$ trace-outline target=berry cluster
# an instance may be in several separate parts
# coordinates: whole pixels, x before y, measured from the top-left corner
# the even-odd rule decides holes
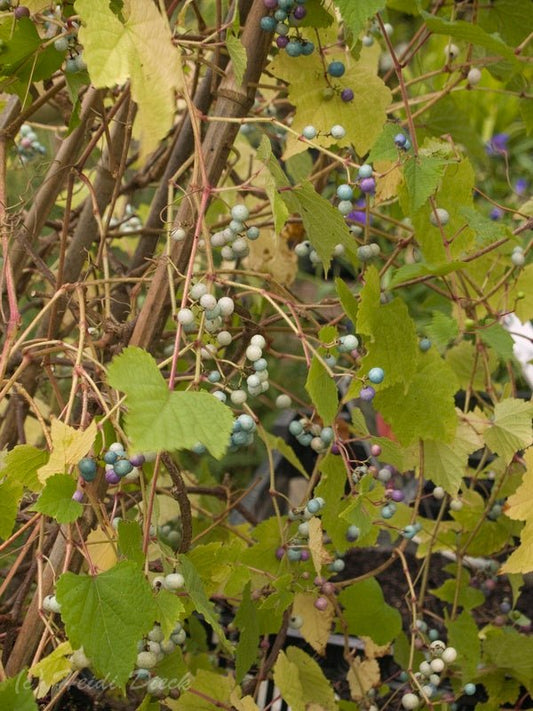
[[[147,637],[139,641],[135,667],[131,676],[136,682],[146,683],[146,692],[157,697],[164,697],[168,695],[167,681],[154,673],[157,665],[165,658],[185,643],[187,638],[186,633],[180,622],[177,622],[168,639],[166,639],[160,626],[156,624],[148,633]],[[169,574],[165,579],[173,577]],[[182,578],[179,574],[172,575]]]
[[[447,667],[455,662],[457,658],[457,652],[454,647],[448,646],[440,639],[434,639],[429,646],[429,650],[424,661],[419,664],[419,670],[413,674],[415,683],[410,690],[403,694],[401,700],[403,708],[409,711],[419,708],[427,701],[434,702],[439,694],[439,687],[442,682],[442,674],[445,673]],[[473,696],[476,692],[476,685],[468,682],[463,688],[463,694]],[[402,674],[401,678],[407,681],[407,674]],[[427,625],[421,621],[416,621],[421,623],[427,630]],[[436,630],[432,631],[438,634]]]
[[[109,220],[109,227],[112,229],[116,228],[120,233],[124,233],[138,232],[142,227],[142,222],[136,213],[133,205],[127,204],[124,213],[124,217],[120,219],[114,216]]]
[[[136,480],[139,476],[139,467],[142,467],[145,461],[144,455],[138,454],[128,457],[121,442],[114,442],[109,447],[102,457],[102,463],[104,467],[106,481],[111,485],[115,485],[119,484],[121,480],[125,478],[129,481]],[[78,463],[78,468],[81,478],[86,482],[90,482],[94,481],[97,475],[99,462],[94,457],[84,457]],[[72,498],[78,501],[82,500],[84,492],[77,490]]]
[[[306,56],[312,54],[315,48],[313,42],[303,38],[297,31],[291,34],[291,29],[295,29],[300,21],[304,19],[307,13],[305,6],[306,0],[263,0],[265,7],[271,14],[262,17],[260,21],[260,28],[266,32],[273,32],[277,35],[276,44],[278,48],[286,51],[290,57]]]
[[[317,453],[324,453],[334,440],[334,430],[330,427],[322,427],[319,423],[314,423],[304,417],[297,420],[293,420],[289,426],[289,432],[295,437],[299,444],[305,447],[309,446]]]
[[[38,137],[34,130],[27,124],[23,124],[20,128],[18,136],[16,140],[16,149],[21,161],[25,163],[32,160],[38,156],[46,154],[46,148],[39,142]]]

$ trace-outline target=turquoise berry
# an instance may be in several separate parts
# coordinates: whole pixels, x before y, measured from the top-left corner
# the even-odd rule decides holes
[[[302,557],[302,553],[301,549],[295,548],[289,548],[287,551],[287,556],[290,561],[295,562],[300,561]]]
[[[345,567],[345,563],[343,559],[338,558],[333,561],[329,567],[332,572],[334,572],[338,573],[343,571]]]
[[[133,466],[128,459],[118,459],[113,465],[113,470],[118,476],[123,477],[130,473],[133,469]]]
[[[249,227],[246,233],[247,238],[252,241],[256,240],[260,236],[260,232],[258,228],[255,226]]]
[[[381,510],[381,517],[387,520],[390,519],[394,516],[395,510],[391,505],[385,505]]]
[[[249,211],[247,207],[243,204],[237,204],[232,207],[231,212],[231,216],[233,220],[241,223],[247,220],[249,216]]]
[[[308,125],[307,127],[306,125],[302,131],[302,136],[308,140],[312,140],[316,137],[317,133],[317,129],[313,126],[312,125]]]
[[[299,57],[302,53],[301,46],[300,42],[292,40],[287,44],[286,51],[289,56],[294,57]]]
[[[301,44],[301,54],[304,56],[308,56],[312,54],[314,50],[315,47],[312,41],[303,41]]]
[[[378,367],[374,367],[369,371],[368,375],[368,379],[374,384],[380,384],[384,379],[384,373],[383,369]]]
[[[472,683],[467,683],[463,688],[463,690],[466,695],[471,696],[475,694],[476,692],[476,685]]]
[[[339,61],[334,61],[329,64],[327,70],[328,74],[333,77],[337,78],[343,76],[345,72],[345,66],[343,62]]]
[[[106,464],[111,464],[111,465],[115,463],[119,457],[118,453],[113,451],[107,451],[104,455],[103,459]]]
[[[300,436],[303,432],[303,425],[297,420],[293,420],[289,425],[289,431],[292,435],[296,437]]]
[[[316,499],[312,499],[307,503],[306,507],[309,512],[309,513],[314,514],[319,512],[322,507],[320,502]]]
[[[83,479],[89,482],[93,481],[96,477],[97,471],[97,467],[96,463],[91,457],[85,457],[80,460],[78,464],[78,468]]]
[[[428,338],[421,338],[419,342],[419,347],[422,352],[424,352],[428,351],[431,347],[431,340]]]
[[[262,30],[266,32],[270,32],[274,31],[276,27],[277,21],[274,17],[266,16],[260,19],[260,26]]]
[[[353,542],[357,540],[360,534],[360,529],[355,525],[350,525],[347,530],[346,533],[346,539],[351,542]]]

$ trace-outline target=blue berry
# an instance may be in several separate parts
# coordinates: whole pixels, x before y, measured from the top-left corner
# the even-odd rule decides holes
[[[303,432],[303,426],[298,420],[294,420],[290,422],[289,427],[289,431],[292,435],[296,437],[302,434]]]
[[[406,152],[410,150],[412,146],[411,141],[408,139],[406,139],[403,148]]]
[[[476,685],[472,683],[467,683],[463,688],[463,690],[466,695],[471,696],[475,694],[476,692]]]
[[[116,452],[112,451],[107,451],[104,455],[103,459],[106,464],[111,464],[111,465],[115,463],[119,457],[119,456]]]
[[[309,501],[306,506],[307,510],[312,514],[318,513],[322,507],[320,501],[319,501],[315,498],[310,500]]]
[[[357,540],[360,534],[360,529],[355,525],[350,525],[347,530],[346,533],[346,539],[351,542],[353,542]]]
[[[402,531],[402,536],[408,540],[413,538],[416,534],[416,528],[412,525],[406,525]]]
[[[342,76],[345,72],[345,66],[343,62],[339,61],[332,61],[328,66],[327,71],[330,76],[338,78]]]
[[[317,129],[313,126],[311,125],[307,125],[302,131],[302,136],[308,140],[312,140],[316,137],[317,133]]]
[[[385,374],[383,369],[378,367],[373,367],[368,373],[368,379],[374,384],[380,384],[384,380]]]
[[[320,435],[320,437],[323,442],[328,445],[333,441],[334,435],[333,429],[330,427],[325,427],[321,430]]]
[[[243,204],[236,204],[231,209],[231,216],[234,221],[241,223],[247,220],[249,216],[249,211],[247,207]]]
[[[387,519],[389,519],[393,517],[395,512],[395,508],[394,508],[389,504],[390,505],[385,505],[381,510],[381,514],[382,518]]]
[[[292,40],[287,44],[286,51],[289,56],[294,57],[299,57],[302,53],[302,45],[297,41]]]
[[[287,551],[287,556],[289,560],[293,562],[300,561],[302,557],[302,552],[300,549],[294,548],[289,548]]]
[[[89,457],[85,457],[80,460],[78,464],[78,468],[82,477],[85,481],[89,482],[93,481],[96,477],[97,471],[97,467],[96,463],[93,459]]]
[[[428,338],[422,338],[419,342],[419,346],[420,350],[424,352],[428,351],[431,347],[431,340]]]
[[[301,54],[304,56],[308,56],[312,54],[314,50],[315,47],[312,41],[304,41],[301,45]]]
[[[246,233],[247,238],[252,241],[256,240],[260,236],[260,232],[258,228],[254,226],[253,226],[249,228],[248,229]]]
[[[288,19],[288,13],[284,10],[283,9],[279,9],[275,11],[274,16],[274,17],[277,22],[282,22]]]
[[[407,140],[406,136],[402,133],[398,133],[394,138],[394,142],[396,146],[400,148],[404,148],[405,145]]]
[[[337,207],[339,211],[342,215],[346,216],[352,212],[353,208],[353,203],[349,200],[341,200],[338,205]]]
[[[343,571],[345,567],[345,563],[343,559],[337,558],[330,564],[329,569],[334,572],[338,573]]]
[[[341,139],[345,137],[346,133],[346,131],[344,127],[338,124],[336,124],[331,128],[330,132],[332,137],[336,139]]]

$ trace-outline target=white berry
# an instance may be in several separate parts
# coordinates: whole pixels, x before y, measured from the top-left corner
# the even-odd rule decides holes
[[[232,314],[234,310],[235,306],[233,299],[230,297],[221,297],[218,301],[218,305],[223,316],[228,316]]]
[[[195,320],[194,314],[191,309],[187,308],[180,308],[177,314],[177,319],[180,324],[185,325],[191,325]]]
[[[175,590],[179,589],[183,587],[185,583],[184,577],[179,573],[172,573],[165,576],[164,583],[164,587],[169,590]]]
[[[456,660],[457,656],[457,650],[453,647],[448,647],[442,652],[441,659],[447,664],[452,664]]]
[[[275,402],[276,407],[280,409],[286,409],[290,407],[292,403],[292,401],[289,395],[283,393],[283,394],[278,395]]]
[[[211,294],[206,293],[201,296],[200,300],[200,304],[204,309],[208,310],[212,310],[216,307],[217,303],[217,299]]]
[[[140,668],[149,669],[153,668],[157,663],[157,656],[153,652],[145,651],[138,653],[136,661],[136,666]]]
[[[445,666],[445,662],[443,661],[442,657],[438,657],[431,660],[430,665],[432,671],[436,673],[438,673],[442,672]]]
[[[437,208],[433,211],[432,211],[429,218],[432,225],[437,226],[442,225],[440,226],[445,226],[449,221],[449,215],[448,211],[443,208]]]
[[[480,81],[482,77],[481,71],[478,68],[474,67],[469,70],[467,77],[468,84],[472,86],[477,85]]]
[[[459,49],[455,44],[451,43],[450,43],[446,46],[445,51],[445,56],[448,61],[450,61],[456,58],[459,54]]]
[[[418,696],[412,693],[407,693],[402,696],[401,701],[402,705],[407,711],[417,709],[420,704],[420,700],[419,700]]]
[[[231,392],[230,397],[232,403],[236,405],[240,405],[247,401],[247,393],[243,390],[239,389]]]
[[[262,348],[258,345],[252,344],[247,347],[246,352],[246,358],[253,362],[259,360],[262,356]]]
[[[433,497],[438,500],[440,500],[444,498],[445,494],[445,492],[443,488],[439,486],[435,487],[432,493],[433,493]]]

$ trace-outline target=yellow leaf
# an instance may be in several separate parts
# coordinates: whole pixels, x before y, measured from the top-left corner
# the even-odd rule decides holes
[[[295,253],[280,236],[271,230],[262,230],[258,240],[250,242],[249,246],[250,252],[244,263],[249,269],[273,276],[278,283],[287,286],[291,285],[296,276],[298,268],[298,261]]]
[[[239,699],[240,695],[239,691],[236,687],[232,692],[229,700],[233,708],[237,711],[259,711],[259,708],[251,696],[247,696]]]
[[[92,83],[99,88],[119,86],[130,79],[132,99],[138,104],[138,114],[134,126],[134,135],[141,142],[141,158],[146,157],[171,128],[176,107],[175,94],[182,86],[182,70],[179,50],[174,46],[168,22],[158,9],[156,3],[144,0],[124,0],[121,10],[117,15],[110,9],[109,0],[77,0],[75,6],[83,21],[83,25],[79,32],[80,42],[84,48],[83,54]]]
[[[93,444],[96,437],[96,424],[93,420],[86,430],[77,430],[63,423],[57,419],[53,419],[51,426],[52,451],[48,462],[38,470],[38,478],[43,485],[48,478],[58,473],[66,474],[71,467],[78,463],[80,459],[86,456]]]
[[[332,557],[325,548],[323,542],[323,534],[321,520],[317,517],[313,517],[308,521],[309,531],[309,548],[314,566],[318,576],[320,575],[322,565],[332,562]]]
[[[117,562],[117,556],[116,547],[113,542],[115,535],[115,531],[110,527],[103,528],[99,526],[88,534],[86,543],[91,562],[94,568],[100,572],[105,571],[113,567]]]
[[[381,645],[377,645],[370,637],[362,636],[361,638],[364,643],[364,650],[365,656],[369,659],[373,659],[382,657],[389,653],[390,648],[390,644]]]
[[[521,532],[520,544],[500,569],[498,574],[523,573],[529,573],[533,571],[533,517],[527,521]]]
[[[300,630],[305,640],[320,654],[324,654],[327,642],[331,633],[331,629],[334,612],[334,607],[328,600],[328,607],[324,610],[318,610],[315,606],[316,595],[309,593],[296,593],[293,605],[293,614],[302,617],[303,624]]]
[[[383,176],[377,180],[376,187],[375,200],[374,204],[377,205],[397,196],[398,188],[403,179],[403,174],[399,165],[390,161],[376,161],[374,165],[374,170]]]
[[[47,695],[51,687],[58,683],[71,673],[72,669],[70,661],[68,658],[72,653],[71,643],[67,641],[60,644],[55,650],[35,664],[29,670],[29,674],[33,677],[39,677],[39,683],[36,692],[37,698],[42,698]]]
[[[504,509],[507,516],[512,519],[519,520],[533,520],[533,447],[531,447],[524,453],[524,459],[526,463],[526,470],[521,483],[515,492],[508,499]]]
[[[351,664],[347,675],[347,679],[350,687],[351,696],[353,700],[358,700],[363,698],[371,688],[380,683],[380,672],[378,662],[374,659],[368,659],[361,661],[360,657],[356,657]]]

